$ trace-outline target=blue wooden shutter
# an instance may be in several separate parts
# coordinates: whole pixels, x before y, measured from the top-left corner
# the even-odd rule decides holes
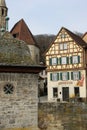
[[[69,80],[69,72],[67,72],[67,80]]]
[[[50,73],[50,79],[52,82],[52,73]]]
[[[71,80],[73,80],[73,72],[71,72]]]
[[[58,64],[58,58],[56,60],[57,62],[57,66]]]
[[[61,64],[61,56],[59,59],[59,63]]]
[[[49,58],[49,65],[52,65],[52,58]]]
[[[62,80],[62,73],[60,73],[60,80]]]
[[[67,63],[68,65],[69,63],[69,57],[66,57]]]
[[[79,70],[79,79],[81,79],[81,72]]]
[[[57,80],[59,80],[59,73],[57,73]]]
[[[70,64],[72,64],[72,55],[70,58]]]
[[[80,63],[80,56],[78,56],[78,63]]]

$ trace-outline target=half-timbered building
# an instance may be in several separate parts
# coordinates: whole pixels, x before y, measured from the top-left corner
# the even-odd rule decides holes
[[[73,99],[77,97],[78,99],[82,100],[86,100],[87,94],[87,73],[86,69],[87,61],[87,45],[85,41],[80,37],[73,33],[67,29],[63,27],[62,27],[55,39],[48,49],[45,54],[46,54],[47,75],[48,83],[48,100],[50,101],[54,101],[58,100],[63,101],[68,101],[73,98]]]

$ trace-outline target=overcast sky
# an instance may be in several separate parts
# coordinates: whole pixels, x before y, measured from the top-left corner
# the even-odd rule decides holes
[[[13,25],[21,19],[23,18],[31,31],[34,35],[39,34],[57,34],[61,27],[65,27],[70,30],[79,32],[84,33],[87,31],[87,0],[6,0],[6,2],[8,9],[8,16],[10,17],[9,26],[9,31],[13,26]]]

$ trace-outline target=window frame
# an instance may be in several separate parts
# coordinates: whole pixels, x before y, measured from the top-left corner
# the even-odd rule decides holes
[[[63,50],[67,50],[68,48],[67,43],[63,42],[65,43],[60,43],[59,46],[60,51]]]
[[[71,62],[72,64],[76,64],[80,63],[80,57],[81,56],[75,55],[71,57]]]
[[[58,96],[58,88],[57,87],[53,87],[53,98],[57,98]]]
[[[69,72],[63,72],[61,73],[60,74],[60,79],[64,81],[70,80],[69,79]]]
[[[75,71],[71,72],[71,79],[75,81],[82,79],[81,78],[81,72],[79,71]]]
[[[61,63],[62,65],[67,64],[67,57],[61,57]]]
[[[59,79],[59,73],[53,72],[55,73],[50,73],[50,80],[53,81],[58,81]]]

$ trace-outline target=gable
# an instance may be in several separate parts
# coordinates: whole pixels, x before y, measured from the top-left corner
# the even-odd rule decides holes
[[[22,18],[20,21],[16,23],[10,32],[11,32],[11,33],[14,37],[24,41],[28,44],[31,45],[35,45],[36,43],[36,42],[31,32],[26,24]]]
[[[49,48],[47,52],[46,51],[46,55],[51,54],[58,54],[56,55],[60,54],[65,53],[70,53],[74,52],[81,51],[83,50],[83,46],[87,45],[86,44],[85,42],[79,38],[79,37],[68,30],[64,28],[62,28],[59,32],[57,36],[56,37],[56,38]],[[80,41],[80,39],[81,40],[81,44]]]

